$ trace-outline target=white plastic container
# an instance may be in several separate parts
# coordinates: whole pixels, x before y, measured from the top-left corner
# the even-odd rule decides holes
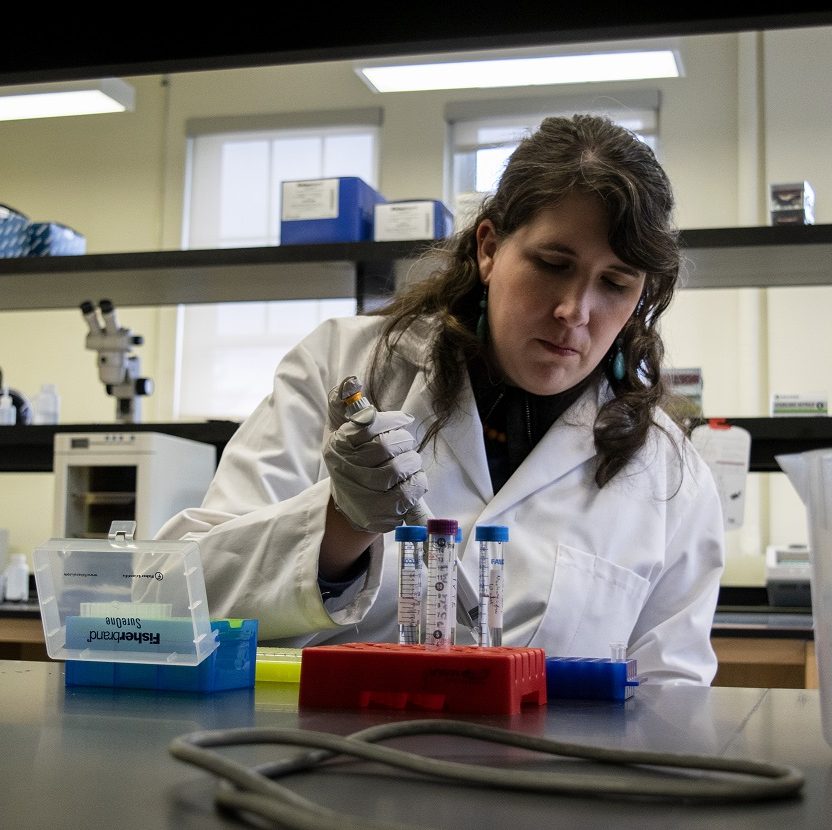
[[[44,383],[34,402],[34,413],[33,424],[56,424],[59,422],[60,400],[56,385],[51,383]]]
[[[33,566],[47,653],[51,659],[151,664],[170,666],[196,666],[218,648],[217,632],[211,627],[199,547],[196,542],[134,541],[133,534],[137,523],[114,521],[107,540],[50,539],[33,552]]]
[[[832,747],[832,448],[809,451],[797,454],[776,456],[776,460],[789,479],[806,507],[811,565],[811,594],[815,648],[818,667],[820,697],[823,733],[828,744]]]
[[[4,573],[6,582],[5,589],[5,600],[10,601],[24,601],[29,599],[29,580],[30,570],[25,554],[12,554]]]

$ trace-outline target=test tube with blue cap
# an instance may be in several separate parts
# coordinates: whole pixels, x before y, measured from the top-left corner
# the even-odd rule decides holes
[[[479,544],[479,586],[480,604],[478,618],[479,646],[502,646],[503,612],[505,584],[504,565],[504,543],[508,542],[509,536],[508,527],[501,525],[478,525],[475,530],[475,539]]]
[[[457,521],[452,519],[429,519],[427,523],[428,545],[428,582],[426,598],[425,646],[430,649],[447,650],[454,644],[456,615],[457,589],[457,571],[456,540],[459,527]]]
[[[398,620],[399,644],[419,644],[421,640],[421,629],[423,586],[423,547],[428,534],[427,527],[420,525],[401,525],[395,529],[395,539],[398,544]]]

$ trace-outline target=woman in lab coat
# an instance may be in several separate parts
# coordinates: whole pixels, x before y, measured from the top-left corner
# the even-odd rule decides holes
[[[680,265],[670,183],[646,144],[604,118],[548,118],[512,155],[495,194],[485,200],[473,224],[443,246],[441,268],[375,313],[325,322],[296,346],[277,367],[272,390],[229,441],[202,506],[184,511],[167,522],[158,537],[199,539],[212,617],[257,617],[261,642],[294,645],[397,640],[397,560],[394,530],[414,507],[459,522],[463,538],[458,550],[461,581],[478,585],[476,525],[508,526],[503,645],[541,647],[550,656],[607,657],[612,642],[624,642],[641,675],[652,682],[709,684],[717,668],[709,637],[723,563],[723,526],[719,497],[711,474],[677,425],[662,411],[660,319],[672,297]],[[339,384],[355,374],[365,383],[364,393],[379,411],[370,427],[339,418]],[[473,643],[470,631],[458,626],[456,643]]]

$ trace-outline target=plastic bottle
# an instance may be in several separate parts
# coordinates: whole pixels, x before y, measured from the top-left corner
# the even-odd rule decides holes
[[[0,400],[0,425],[15,425],[17,418],[17,412],[7,386],[4,386]]]
[[[25,554],[11,554],[9,563],[5,570],[6,583],[5,590],[5,600],[10,601],[24,601],[29,599],[29,565]]]
[[[56,385],[51,383],[43,383],[41,389],[35,400],[34,413],[34,424],[57,424],[59,420],[60,401]]]

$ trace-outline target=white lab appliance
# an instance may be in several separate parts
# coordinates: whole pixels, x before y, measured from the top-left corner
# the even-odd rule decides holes
[[[57,432],[54,437],[54,462],[55,482],[53,536],[61,538],[107,538],[112,521],[136,521],[136,538],[151,540],[168,518],[183,509],[200,505],[216,468],[216,448],[210,444],[152,431],[114,431],[110,432]]]
[[[769,545],[766,551],[766,585],[769,604],[775,606],[811,607],[810,579],[811,575],[811,557],[809,547],[803,544]]]

